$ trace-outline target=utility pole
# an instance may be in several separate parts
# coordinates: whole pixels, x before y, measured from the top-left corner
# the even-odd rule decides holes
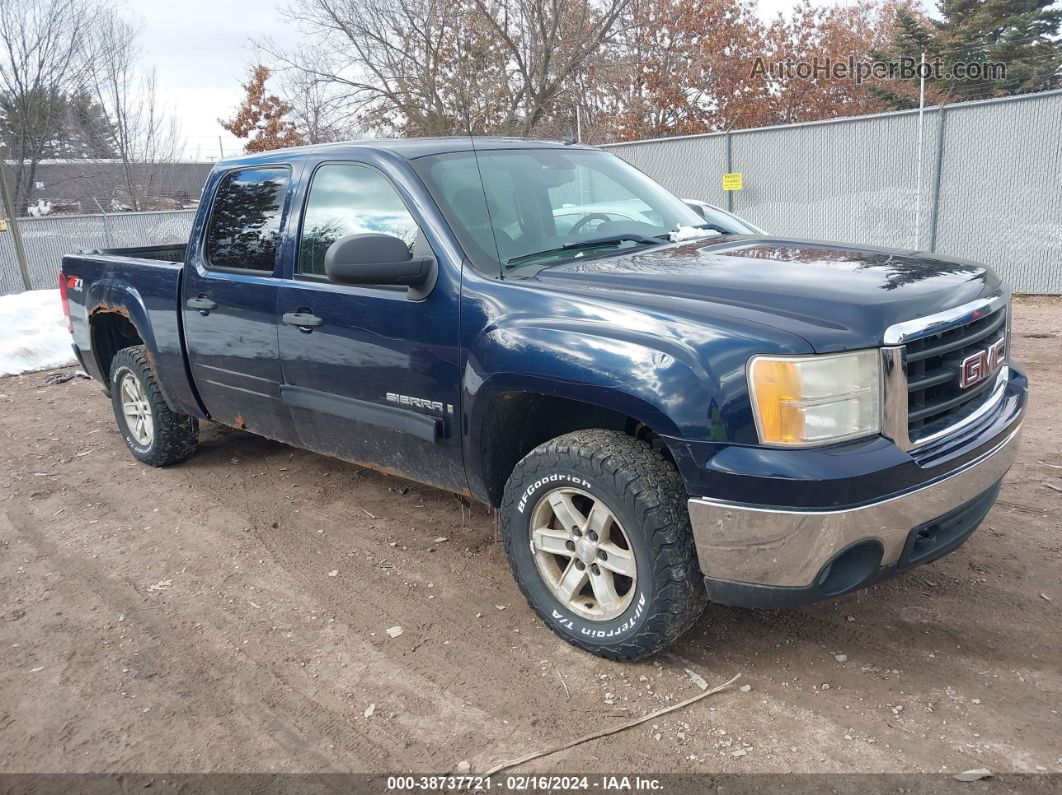
[[[219,134],[218,139],[220,159],[224,159],[225,156],[222,142],[222,138]]]
[[[5,168],[6,162],[0,159],[0,191],[3,195],[3,202],[9,221],[16,255],[24,287],[27,291],[31,289],[31,282],[21,232],[6,177]]]

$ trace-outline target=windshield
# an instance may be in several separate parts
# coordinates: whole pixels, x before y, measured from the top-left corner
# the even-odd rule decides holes
[[[695,227],[705,236],[724,234],[750,234],[754,231],[732,218],[720,215],[707,219],[638,170],[613,155],[598,150],[541,148],[479,151],[463,152],[421,157],[412,163],[447,219],[474,265],[489,275],[531,266],[553,265],[585,257],[638,249],[668,241],[672,232],[681,229],[687,238]]]

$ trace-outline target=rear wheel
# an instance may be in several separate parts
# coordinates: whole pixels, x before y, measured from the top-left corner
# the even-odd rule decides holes
[[[112,361],[110,377],[110,390],[113,408],[118,426],[130,450],[137,459],[153,466],[166,466],[185,460],[195,451],[198,441],[198,421],[194,418],[172,411],[163,398],[152,370],[148,363],[144,346],[137,346],[118,350]]]
[[[517,465],[506,486],[501,513],[506,549],[516,580],[532,608],[563,639],[594,654],[616,660],[635,660],[665,647],[693,625],[707,601],[698,567],[686,507],[686,494],[680,476],[672,464],[645,444],[621,432],[589,429],[568,434],[539,446]]]

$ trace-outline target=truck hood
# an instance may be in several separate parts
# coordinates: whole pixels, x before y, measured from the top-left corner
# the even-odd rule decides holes
[[[849,246],[808,240],[726,236],[645,249],[630,254],[565,264],[540,271],[535,277],[550,288],[576,290],[581,296],[600,291],[609,293],[608,300],[663,312],[697,313],[697,307],[762,323],[803,337],[818,353],[882,345],[884,331],[891,325],[951,308],[1001,290],[999,277],[987,266],[920,252]]]

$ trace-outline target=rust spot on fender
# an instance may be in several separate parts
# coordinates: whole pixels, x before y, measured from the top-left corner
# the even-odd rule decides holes
[[[123,306],[109,304],[105,302],[101,302],[90,310],[88,314],[90,320],[97,315],[110,314],[116,314],[126,319],[133,327],[142,340],[143,338],[132,319],[129,310]],[[151,352],[145,344],[144,349],[145,357],[150,368],[155,372],[154,360]]]
[[[102,302],[88,312],[90,317],[99,314],[112,313],[120,315],[131,321],[130,313],[126,308],[116,305],[110,305],[104,302]]]
[[[237,415],[233,422],[233,428],[240,430],[246,430],[246,423],[242,415]]]

